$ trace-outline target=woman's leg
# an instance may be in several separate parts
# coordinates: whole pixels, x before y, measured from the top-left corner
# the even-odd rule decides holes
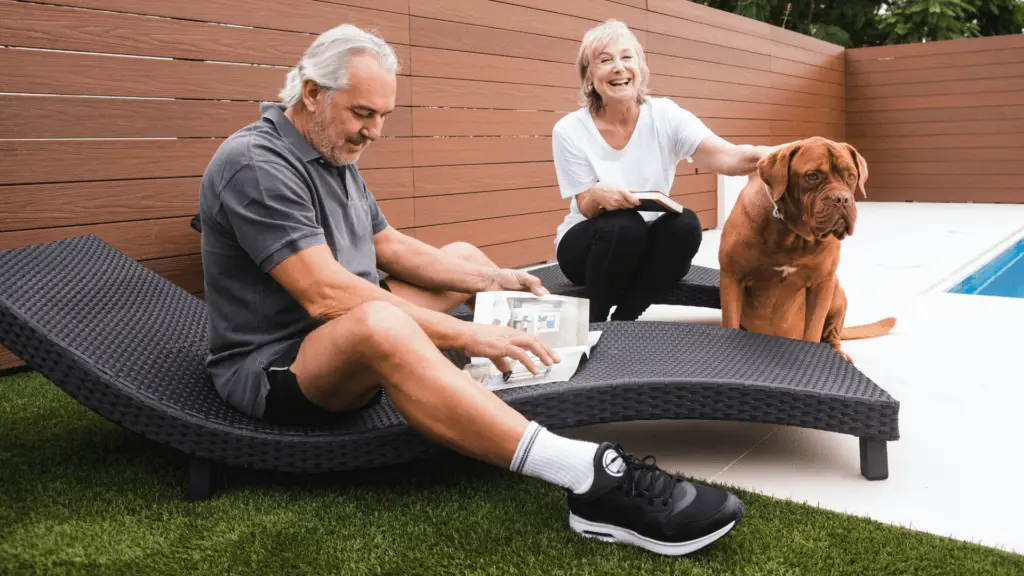
[[[636,320],[650,305],[657,294],[682,278],[688,273],[692,261],[700,246],[702,238],[702,228],[697,215],[689,209],[680,214],[670,213],[660,217],[650,225],[647,252],[636,269],[635,280],[619,300],[619,304],[611,319],[616,320]]]
[[[610,310],[628,286],[637,267],[648,247],[648,225],[636,210],[615,210],[578,224],[569,230],[559,244],[556,256],[561,269],[568,279],[578,285],[586,285],[586,294],[590,302],[590,322],[606,322]]]

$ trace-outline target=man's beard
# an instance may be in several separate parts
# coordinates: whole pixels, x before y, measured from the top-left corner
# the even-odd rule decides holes
[[[328,107],[324,106],[315,112],[310,127],[310,134],[313,145],[327,161],[336,166],[340,166],[354,163],[358,157],[350,160],[345,157],[342,148],[344,141],[338,141],[330,137],[328,126],[332,125],[331,114]],[[360,142],[352,142],[353,145],[359,145],[364,139],[360,138]]]

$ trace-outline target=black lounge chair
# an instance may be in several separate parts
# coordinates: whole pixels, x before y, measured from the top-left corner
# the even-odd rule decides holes
[[[204,364],[207,320],[205,303],[91,235],[0,252],[0,342],[86,407],[129,430],[190,456],[189,499],[211,497],[214,464],[299,472],[326,472],[383,466],[422,459],[442,450],[411,430],[387,400],[332,426],[309,428],[272,425],[244,415],[226,405],[216,393]],[[593,355],[569,382],[504,390],[498,394],[526,416],[554,429],[617,421],[663,419],[712,419],[774,423],[850,434],[860,438],[861,473],[870,480],[888,476],[886,441],[898,439],[898,402],[827,346],[707,326],[652,322],[611,322],[593,326],[605,332]]]

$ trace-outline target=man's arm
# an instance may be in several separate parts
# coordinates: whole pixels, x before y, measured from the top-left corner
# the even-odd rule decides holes
[[[492,290],[529,290],[538,295],[546,293],[538,279],[524,272],[487,267],[461,260],[417,239],[408,236],[389,226],[374,236],[374,242],[379,269],[404,281],[426,289],[450,291],[472,294]]]
[[[456,347],[461,327],[457,318],[417,306],[348,271],[335,260],[328,246],[324,244],[317,244],[288,257],[270,270],[270,275],[315,319],[326,321],[342,316],[363,303],[376,300],[389,302],[409,314],[424,330],[434,343],[440,347]]]
[[[537,337],[507,327],[468,323],[452,316],[423,308],[392,294],[348,271],[335,260],[328,246],[321,243],[309,247],[286,258],[269,270],[269,274],[313,317],[324,322],[342,316],[361,304],[371,301],[386,301],[406,312],[419,325],[438,348],[461,349],[470,355],[490,358],[501,371],[512,370],[507,358],[519,361],[535,375],[541,371],[526,354],[531,351],[546,367],[560,361],[559,357]]]
[[[759,160],[786,145],[774,146],[757,146],[744,144],[738,145],[729,142],[716,135],[712,134],[702,140],[692,158],[697,165],[717,174],[729,176],[744,176],[753,173]]]

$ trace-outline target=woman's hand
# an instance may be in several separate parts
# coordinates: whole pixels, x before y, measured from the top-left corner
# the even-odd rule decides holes
[[[579,195],[578,202],[581,213],[590,218],[596,217],[603,211],[609,211],[633,208],[639,206],[640,202],[631,191],[619,187],[607,185],[599,182],[586,192]]]

